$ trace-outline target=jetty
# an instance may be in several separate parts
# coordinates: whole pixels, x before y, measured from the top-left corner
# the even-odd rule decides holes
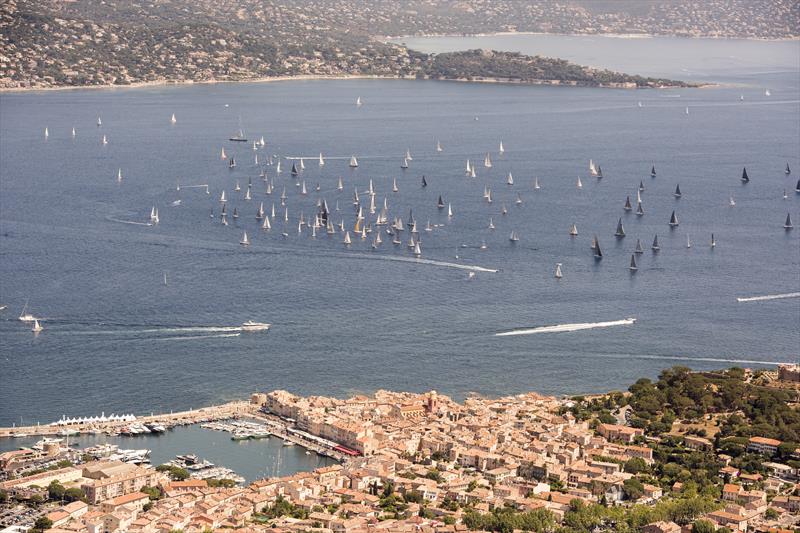
[[[140,424],[156,424],[169,428],[182,425],[187,425],[239,418],[245,416],[252,416],[252,407],[247,401],[234,401],[228,403],[184,411],[136,416],[131,420],[127,419],[123,420],[102,420],[98,417],[76,418],[67,418],[47,424],[39,424],[30,426],[0,427],[0,437],[41,436],[88,434],[95,434],[102,433],[114,435],[118,434],[133,422]]]

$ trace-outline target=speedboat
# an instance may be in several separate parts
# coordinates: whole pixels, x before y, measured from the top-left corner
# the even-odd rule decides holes
[[[264,331],[269,330],[271,324],[265,323],[256,322],[251,320],[248,320],[242,324],[242,331],[247,332]]]

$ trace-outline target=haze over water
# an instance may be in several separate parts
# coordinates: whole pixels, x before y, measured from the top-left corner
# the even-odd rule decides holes
[[[799,291],[798,229],[783,231],[787,211],[800,224],[795,186],[800,173],[800,88],[797,75],[798,43],[661,39],[629,40],[596,38],[568,46],[558,37],[527,36],[535,43],[549,42],[556,55],[572,58],[582,46],[598,56],[590,64],[618,68],[631,49],[657,46],[638,68],[629,58],[627,72],[733,84],[713,88],[639,91],[383,80],[305,81],[3,94],[0,98],[0,303],[10,307],[0,314],[0,424],[46,422],[67,416],[178,410],[245,396],[252,391],[284,388],[298,393],[343,395],[376,389],[437,390],[460,398],[472,391],[494,395],[534,390],[546,393],[598,392],[621,387],[677,363],[701,369],[798,361],[800,299],[739,303],[735,298]],[[466,270],[392,259],[412,257],[404,244],[395,248],[387,235],[378,252],[359,239],[346,250],[341,237],[296,235],[298,212],[311,216],[320,195],[353,225],[353,186],[363,193],[372,177],[381,202],[387,195],[391,215],[444,226],[422,236],[423,259],[500,269],[468,281]],[[272,196],[265,195],[250,143],[228,143],[239,120],[251,140],[264,135],[268,146],[257,153],[327,158],[324,168],[308,158],[304,177],[310,194],[301,197],[285,161]],[[637,324],[569,332],[497,337],[494,333],[538,326],[616,321],[635,316]],[[270,234],[258,229],[255,213],[261,200],[268,211],[286,184],[291,221],[284,240],[281,208]],[[208,216],[223,189],[242,218],[226,227]],[[17,318],[26,300],[46,329],[36,337]],[[639,180],[644,180],[643,218],[621,210],[627,194],[634,201]],[[249,319],[273,323],[270,333],[236,335],[234,328]],[[637,237],[646,245],[635,276],[627,268]],[[484,45],[462,38],[463,48],[504,48],[495,36]],[[596,233],[606,256],[597,264],[588,245]],[[155,204],[162,220],[156,227],[129,223],[145,221]],[[237,179],[243,187],[253,180],[253,201],[232,190]],[[452,221],[435,204],[440,193],[455,211]],[[602,165],[602,181],[587,175],[589,158]],[[467,157],[478,164],[476,179],[463,176]],[[222,146],[239,163],[233,171],[219,157]],[[407,147],[415,157],[406,172],[398,168]],[[621,216],[628,236],[617,241],[612,234]],[[682,224],[671,232],[666,224],[674,208]],[[654,256],[648,246],[658,232],[662,251]],[[491,206],[481,199],[485,185],[494,191]],[[245,228],[253,244],[245,249],[238,244]],[[346,167],[351,153],[360,157],[357,171]],[[563,263],[564,279],[553,279],[554,264]],[[493,169],[480,165],[486,152],[492,152]],[[739,179],[745,165],[752,181],[744,186]],[[208,183],[211,195],[187,185]],[[507,240],[512,229],[521,237],[514,246]],[[336,177],[344,178],[345,191],[336,192]],[[684,196],[676,201],[672,193],[679,182]],[[570,224],[577,223],[578,237],[567,235]],[[394,176],[401,191],[390,192]],[[510,170],[516,184],[504,184]],[[490,215],[498,229],[487,230]],[[438,138],[445,151],[433,151]],[[718,247],[708,246],[713,231]],[[507,153],[496,153],[502,139]]]

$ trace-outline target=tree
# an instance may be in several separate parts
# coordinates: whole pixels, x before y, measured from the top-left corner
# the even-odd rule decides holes
[[[45,516],[41,516],[35,521],[33,529],[37,531],[43,531],[52,527],[54,522]]]
[[[633,474],[637,474],[643,472],[647,472],[649,469],[647,464],[645,460],[639,457],[633,457],[624,463],[624,471]]]
[[[693,524],[692,533],[715,533],[716,529],[715,525],[711,522],[707,520],[701,519],[702,520],[696,520]]]
[[[49,499],[54,500],[60,500],[64,497],[66,489],[58,480],[53,480],[48,486],[48,495]]]
[[[87,497],[84,491],[80,488],[76,487],[68,488],[64,493],[64,499],[69,502],[80,501],[88,502]]]
[[[766,511],[764,517],[769,520],[774,520],[778,518],[779,516],[779,512],[775,509],[771,507],[769,507]]]
[[[623,488],[625,493],[627,497],[633,500],[638,500],[644,493],[644,488],[642,483],[638,479],[634,478],[630,478],[623,482]]]

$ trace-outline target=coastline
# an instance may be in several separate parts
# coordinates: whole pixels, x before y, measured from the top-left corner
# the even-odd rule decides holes
[[[648,87],[624,87],[612,84],[603,84],[593,85],[570,82],[563,82],[559,80],[516,80],[497,78],[419,78],[413,76],[365,75],[300,75],[296,76],[283,76],[252,78],[236,80],[166,80],[139,82],[123,85],[86,85],[43,87],[0,87],[0,94],[80,90],[106,90],[152,88],[176,86],[252,83],[265,83],[294,81],[341,80],[383,80],[436,81],[470,83],[490,83],[508,85],[538,85],[558,87],[578,87],[633,90],[643,89],[648,90],[657,89],[706,88],[720,86],[714,83],[699,83],[694,87],[672,86]]]
[[[760,42],[790,42],[795,41],[800,42],[800,36],[791,38],[762,38],[704,35],[690,36],[642,33],[569,33],[547,32],[532,32],[503,31],[499,32],[469,33],[426,33],[376,37],[383,42],[390,42],[402,44],[402,39],[411,38],[464,37],[480,37],[513,36],[517,35],[526,36],[594,37],[601,37],[625,39],[648,39],[655,38],[692,39],[727,40],[738,40]]]

